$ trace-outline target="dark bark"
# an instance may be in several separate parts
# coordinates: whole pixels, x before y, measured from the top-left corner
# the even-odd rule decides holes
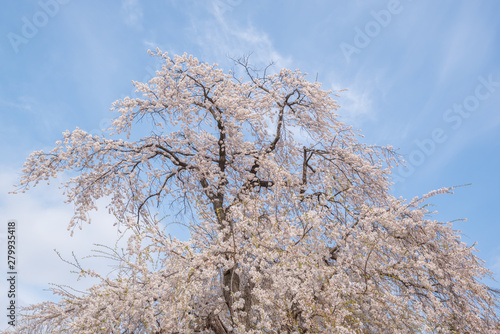
[[[233,294],[240,290],[240,279],[239,275],[235,272],[236,266],[235,266],[230,269],[225,271],[223,275],[223,285],[224,289],[223,292],[226,303],[232,313],[234,299]]]
[[[213,330],[215,334],[228,334],[229,332],[225,325],[223,323],[220,319],[219,316],[212,313],[210,313],[207,319],[207,328]]]

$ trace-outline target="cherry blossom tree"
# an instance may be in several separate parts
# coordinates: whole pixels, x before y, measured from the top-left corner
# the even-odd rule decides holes
[[[484,333],[498,328],[497,296],[480,280],[490,274],[472,247],[468,247],[449,223],[434,221],[424,202],[428,197],[453,191],[448,187],[408,201],[391,196],[391,168],[400,160],[391,148],[362,145],[356,133],[338,119],[336,97],[300,72],[284,69],[274,74],[254,70],[245,59],[238,61],[241,77],[186,55],[171,58],[158,50],[152,55],[163,58],[163,66],[148,83],[133,82],[141,98],[123,98],[112,105],[119,115],[101,137],[80,130],[67,131],[51,152],[35,151],[26,161],[19,187],[20,191],[65,173],[71,177],[63,185],[67,198],[76,208],[68,229],[81,228],[100,198],[109,198],[108,210],[130,235],[127,250],[106,249],[106,254],[119,261],[119,273],[113,278],[76,265],[81,276],[96,276],[101,282],[79,295],[60,286],[53,291],[60,296],[60,302],[47,302],[27,307],[19,331],[24,333],[41,331],[77,333]],[[189,229],[190,239],[184,242],[168,234],[166,212],[180,208],[186,209],[181,222]]]

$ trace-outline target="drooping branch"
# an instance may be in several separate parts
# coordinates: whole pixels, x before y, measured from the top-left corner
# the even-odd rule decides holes
[[[62,300],[33,306],[21,331],[48,327],[54,332],[212,333],[219,334],[254,332],[308,333],[365,332],[432,332],[486,333],[498,326],[498,294],[480,282],[489,272],[474,254],[474,249],[463,244],[450,225],[429,219],[423,201],[437,192],[408,203],[391,195],[389,178],[391,161],[389,148],[380,150],[358,143],[354,132],[336,119],[337,103],[316,83],[311,83],[298,71],[283,70],[275,74],[259,76],[244,58],[240,61],[247,78],[237,78],[187,55],[171,58],[157,51],[166,63],[150,83],[134,83],[142,98],[121,100],[113,105],[120,115],[113,123],[111,133],[143,137],[137,141],[92,136],[80,129],[66,133],[55,149],[47,153],[35,152],[27,161],[21,185],[27,187],[66,171],[77,173],[65,186],[69,201],[75,203],[77,216],[83,220],[99,198],[110,198],[110,208],[133,235],[128,241],[126,251],[119,258],[121,271],[116,279],[95,275],[101,282],[79,296],[59,286],[55,290]],[[169,200],[171,205],[180,198],[198,215],[183,225],[189,227],[190,240],[181,241],[169,235],[166,227],[173,222],[165,213]],[[138,120],[151,120],[152,129],[137,133],[132,132]],[[171,134],[163,134],[168,127],[172,127]]]

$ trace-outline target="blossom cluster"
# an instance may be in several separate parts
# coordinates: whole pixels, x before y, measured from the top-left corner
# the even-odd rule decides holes
[[[391,147],[374,147],[361,144],[350,127],[339,121],[337,101],[317,83],[310,83],[302,72],[284,69],[274,74],[258,76],[245,61],[239,61],[247,77],[238,78],[188,55],[170,57],[158,50],[155,55],[164,59],[164,65],[148,83],[134,83],[142,97],[121,99],[112,106],[119,114],[106,135],[93,136],[80,129],[65,133],[52,152],[33,152],[26,163],[20,185],[24,189],[62,173],[74,173],[64,186],[67,198],[75,207],[75,214],[69,225],[70,230],[89,220],[89,212],[97,208],[96,201],[102,197],[110,198],[109,210],[132,234],[125,253],[117,257],[121,268],[118,278],[112,279],[82,268],[81,274],[99,277],[102,282],[81,295],[74,295],[61,288],[55,290],[61,297],[60,301],[33,305],[27,309],[22,330],[49,328],[55,332],[88,333],[333,333],[483,333],[498,326],[495,295],[481,281],[489,272],[451,225],[433,220],[422,204],[426,198],[452,190],[443,189],[408,202],[391,196],[391,166],[398,162]],[[191,210],[192,218],[183,222],[191,232],[190,241],[178,241],[166,232],[163,213],[176,205]],[[139,132],[138,120],[152,126],[145,135]]]

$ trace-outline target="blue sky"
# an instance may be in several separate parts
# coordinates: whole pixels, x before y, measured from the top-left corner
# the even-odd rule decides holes
[[[500,222],[498,216],[500,180],[498,169],[500,161],[500,1],[445,0],[301,1],[224,0],[208,1],[90,1],[56,0],[25,1],[5,0],[0,15],[0,197],[0,220],[17,219],[19,226],[19,303],[24,304],[52,298],[46,290],[49,282],[81,287],[90,283],[74,282],[75,277],[54,252],[54,247],[67,259],[73,250],[78,258],[89,254],[93,241],[113,245],[117,235],[110,218],[101,210],[96,215],[96,222],[71,236],[65,229],[73,208],[65,204],[57,186],[38,188],[26,195],[6,195],[16,181],[25,158],[33,150],[50,149],[66,129],[72,130],[77,126],[93,133],[107,126],[114,115],[109,111],[112,101],[133,93],[132,80],[146,81],[159,65],[146,51],[158,47],[172,55],[186,52],[210,63],[217,62],[222,68],[231,69],[232,59],[250,54],[253,64],[263,67],[273,60],[278,67],[298,68],[322,82],[325,89],[347,89],[340,98],[342,120],[363,131],[365,143],[395,146],[408,162],[408,167],[395,170],[394,194],[409,198],[441,187],[470,184],[449,195],[433,199],[440,220],[468,219],[454,225],[464,233],[463,240],[469,244],[478,242],[479,255],[500,280]],[[5,228],[1,228],[1,254],[5,254]],[[0,304],[5,302],[6,285],[0,285]],[[94,265],[106,272],[108,265],[100,261]],[[1,317],[0,330],[6,321]]]

